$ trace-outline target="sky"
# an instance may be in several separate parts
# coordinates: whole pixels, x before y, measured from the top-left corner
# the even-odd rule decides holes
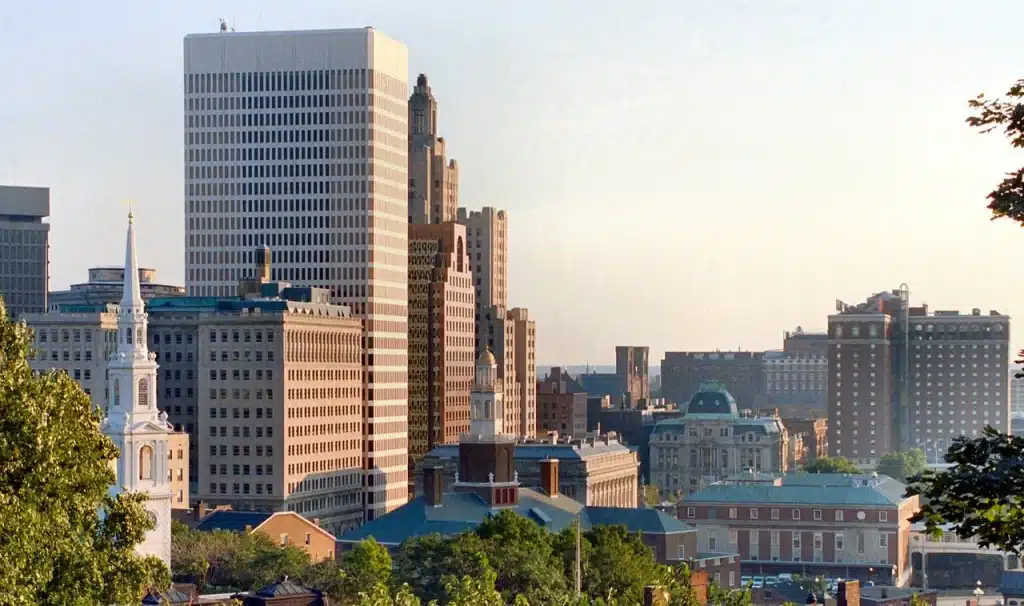
[[[1024,158],[997,135],[980,136],[966,126],[967,100],[982,92],[996,96],[1024,74],[1019,30],[1024,4],[1016,1],[866,0],[855,2],[706,0],[558,0],[485,1],[193,0],[142,3],[112,0],[99,2],[10,2],[0,23],[0,183],[51,187],[51,289],[85,281],[87,267],[121,264],[127,199],[135,201],[141,265],[156,268],[161,282],[183,284],[183,192],[182,39],[187,33],[216,32],[220,16],[242,31],[372,26],[409,46],[410,80],[426,72],[439,103],[439,128],[461,170],[461,206],[496,206],[510,213],[510,306],[528,307],[537,324],[538,364],[613,363],[615,345],[649,345],[653,364],[666,350],[778,349],[785,329],[823,330],[838,298],[852,303],[907,282],[913,299],[939,309],[994,309],[1024,318],[1024,284],[1015,271],[1024,230],[1008,221],[991,222],[984,195]]]

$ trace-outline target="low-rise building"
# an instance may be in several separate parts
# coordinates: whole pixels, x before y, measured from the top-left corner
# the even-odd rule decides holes
[[[553,367],[547,376],[542,380],[537,382],[537,406],[536,435],[543,436],[554,431],[564,435],[581,436],[587,432],[588,418],[588,395],[582,385],[561,367]]]
[[[904,497],[906,486],[886,476],[831,474],[758,474],[754,473],[716,483],[692,494],[680,506],[680,518],[698,528],[698,544],[700,549],[737,551],[742,559],[744,574],[763,575],[794,573],[876,581],[901,586],[908,582],[912,568],[910,557],[910,517],[919,510],[918,496]]]
[[[776,417],[752,417],[741,415],[736,401],[722,383],[709,382],[701,385],[685,407],[682,416],[661,421],[654,427],[650,440],[651,476],[650,483],[659,487],[665,494],[686,494],[735,475],[743,470],[751,469],[761,472],[783,472],[789,470],[789,453],[788,434],[781,420]]]
[[[521,485],[533,488],[541,486],[543,462],[552,459],[559,459],[559,489],[561,494],[589,506],[636,507],[639,502],[639,460],[636,452],[620,443],[613,433],[598,437],[590,436],[563,442],[556,432],[546,441],[519,441],[515,447],[515,466]],[[441,467],[447,484],[454,482],[460,463],[460,449],[458,444],[438,446],[424,457],[423,467]],[[423,494],[423,474],[417,478],[417,494]]]
[[[305,551],[314,563],[335,558],[336,537],[318,525],[318,520],[310,520],[297,513],[288,511],[272,513],[235,511],[228,509],[217,509],[207,514],[194,525],[196,530],[208,532],[217,530],[250,533],[258,532],[268,537],[280,546],[292,545]]]

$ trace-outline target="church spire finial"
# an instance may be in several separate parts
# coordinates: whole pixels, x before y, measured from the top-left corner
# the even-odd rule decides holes
[[[128,217],[128,227],[126,239],[126,245],[123,294],[121,302],[121,307],[142,311],[143,306],[135,245],[134,222],[134,215],[130,207]]]

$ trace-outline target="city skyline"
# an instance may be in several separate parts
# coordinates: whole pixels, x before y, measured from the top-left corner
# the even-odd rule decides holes
[[[786,329],[822,330],[835,298],[852,299],[908,281],[912,298],[942,309],[996,309],[1013,317],[1024,292],[1001,268],[1019,236],[1010,222],[989,223],[983,195],[1014,163],[1001,141],[979,137],[963,124],[967,100],[980,92],[997,93],[1017,77],[1008,22],[1020,7],[1004,4],[1007,18],[994,25],[977,12],[940,3],[864,4],[857,7],[804,7],[800,11],[735,4],[711,8],[689,3],[672,11],[666,3],[639,15],[604,4],[565,3],[540,19],[527,7],[513,13],[473,7],[448,21],[426,20],[414,5],[387,15],[311,2],[298,9],[255,3],[184,4],[178,11],[136,6],[94,28],[98,16],[76,7],[56,16],[25,5],[15,9],[0,47],[5,57],[37,56],[38,61],[0,60],[16,90],[35,90],[38,94],[12,96],[0,111],[0,134],[12,144],[0,151],[0,183],[51,187],[51,291],[78,281],[88,267],[117,264],[122,198],[134,198],[147,219],[139,234],[153,243],[140,261],[172,284],[184,284],[182,199],[181,40],[187,32],[216,31],[216,17],[232,14],[238,31],[372,26],[409,46],[409,84],[420,71],[429,75],[460,176],[460,202],[470,210],[489,205],[509,212],[509,289],[538,322],[538,363],[609,363],[617,343],[649,344],[655,364],[666,350],[776,350]],[[38,48],[21,34],[42,22],[62,33]],[[613,294],[626,293],[644,307],[627,322]],[[515,54],[503,47],[528,31],[543,33]],[[627,45],[598,39],[628,21]],[[653,44],[666,48],[634,70]],[[849,45],[871,35],[874,42],[848,54]],[[97,38],[90,32],[118,28],[120,36]],[[985,46],[972,33],[988,28]],[[574,43],[589,50],[568,58]],[[88,230],[80,230],[82,215],[92,220]]]

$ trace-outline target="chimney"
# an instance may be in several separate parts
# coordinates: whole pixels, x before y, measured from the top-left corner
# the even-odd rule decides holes
[[[559,463],[558,459],[549,459],[540,460],[540,474],[541,488],[544,493],[551,497],[557,497],[559,494]]]
[[[859,581],[853,580],[839,581],[835,598],[837,606],[860,606],[860,601]]]
[[[205,501],[199,501],[194,507],[194,521],[197,522],[201,521],[202,519],[206,517],[208,511],[208,507]]]
[[[318,518],[314,518],[313,517],[312,522],[315,526],[320,527],[320,519]]]
[[[423,475],[424,498],[428,506],[439,507],[443,504],[443,467],[437,466],[429,466],[424,468]]]
[[[549,443],[554,445],[558,443],[559,435],[558,431],[550,431],[552,432],[548,432],[549,442]]]

